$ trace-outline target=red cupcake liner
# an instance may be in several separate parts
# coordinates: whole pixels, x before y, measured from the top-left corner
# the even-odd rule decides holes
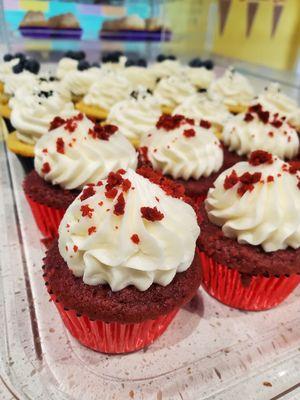
[[[99,320],[92,320],[83,315],[79,315],[73,310],[68,310],[57,300],[55,295],[50,294],[51,299],[54,303],[66,327],[75,339],[76,338],[82,345],[99,352],[113,354],[127,353],[139,350],[149,345],[160,336],[161,336],[170,324],[176,315],[179,309],[177,308],[165,315],[160,316],[154,320],[149,320],[139,323],[130,323],[126,324],[114,322],[109,323]]]
[[[53,238],[58,236],[58,228],[61,221],[65,213],[66,209],[58,209],[47,206],[34,201],[26,193],[26,198],[30,206],[37,225],[39,229],[44,236],[48,238]]]
[[[274,276],[266,277],[262,275],[254,275],[245,280],[239,271],[227,267],[214,261],[203,253],[199,251],[199,255],[202,266],[202,285],[209,294],[221,302],[234,308],[251,311],[260,311],[269,309],[275,307],[285,300],[288,296],[297,286],[300,282],[300,275],[295,274],[288,276],[282,275],[278,277]]]

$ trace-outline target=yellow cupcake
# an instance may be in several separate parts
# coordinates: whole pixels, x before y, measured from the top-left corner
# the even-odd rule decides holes
[[[174,108],[170,107],[171,106],[162,105],[161,108],[163,114],[172,115],[172,111],[173,113]]]
[[[18,139],[16,130],[6,136],[6,144],[9,150],[14,153],[25,157],[34,157],[34,146],[35,145],[22,142]]]
[[[97,119],[104,120],[106,119],[108,115],[108,111],[104,109],[97,106],[92,105],[88,105],[86,104],[82,101],[79,102],[75,104],[75,108],[85,114],[89,117],[95,118]]]
[[[243,113],[247,111],[248,107],[248,105],[236,104],[238,105],[227,105],[228,110],[232,113],[235,114]]]
[[[6,118],[9,119],[11,114],[11,110],[9,106],[7,105],[9,104],[1,104],[1,101],[0,104],[0,117]]]

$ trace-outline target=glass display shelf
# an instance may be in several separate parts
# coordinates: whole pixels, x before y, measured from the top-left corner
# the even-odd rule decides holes
[[[0,374],[7,398],[38,400],[114,400],[132,399],[145,400],[230,400],[234,398],[246,400],[300,399],[300,287],[284,303],[275,309],[263,312],[243,312],[226,307],[212,298],[201,288],[190,304],[182,309],[165,334],[152,345],[141,351],[126,355],[111,356],[94,352],[83,347],[68,334],[48,296],[42,277],[42,266],[45,249],[22,190],[22,183],[25,173],[19,160],[15,155],[7,152],[4,142],[5,130],[2,126],[0,134],[0,239],[1,243],[0,254],[1,263],[0,286],[0,316],[2,323],[2,334],[0,338]],[[263,88],[267,82],[251,75],[251,80],[257,91]],[[282,89],[294,97],[297,93],[297,88],[288,85]],[[224,71],[224,67],[216,67],[217,75]],[[43,65],[46,70],[52,65]]]

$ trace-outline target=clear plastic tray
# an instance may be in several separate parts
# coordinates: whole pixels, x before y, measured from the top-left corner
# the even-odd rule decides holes
[[[84,348],[69,335],[49,298],[44,286],[41,267],[45,249],[22,191],[23,169],[16,156],[6,152],[2,134],[0,138],[0,254],[1,264],[0,287],[0,316],[2,323],[2,332],[0,336],[1,378],[6,387],[5,392],[11,391],[8,398],[43,400],[48,399],[104,400],[108,399],[175,400],[217,399],[226,400],[300,399],[300,287],[282,305],[271,311],[251,313],[234,310],[219,303],[200,289],[196,298],[180,312],[165,334],[150,347],[138,352],[121,356],[107,356]]]

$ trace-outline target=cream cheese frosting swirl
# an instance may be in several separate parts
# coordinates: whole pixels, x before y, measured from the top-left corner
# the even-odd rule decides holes
[[[225,123],[231,116],[230,112],[228,110],[222,102],[217,101],[209,99],[206,95],[201,93],[197,93],[197,94],[187,97],[179,106],[175,108],[173,114],[179,114],[184,115],[189,118],[192,118],[199,122],[202,118],[216,125],[223,127]]]
[[[75,116],[67,120],[55,119],[51,127],[62,124],[45,134],[36,144],[35,149],[35,169],[41,177],[55,185],[57,184],[66,189],[80,189],[84,186],[91,183],[95,184],[100,180],[106,178],[110,171],[115,171],[121,168],[136,168],[137,162],[137,156],[134,148],[123,135],[119,132],[117,127],[109,125],[102,127],[99,125],[95,125],[86,117],[78,112]]]
[[[297,156],[299,149],[299,137],[296,130],[287,123],[284,117],[282,118],[263,109],[260,104],[250,107],[248,113],[239,114],[229,119],[225,125],[223,130],[222,139],[224,143],[228,147],[230,151],[234,151],[239,155],[247,155],[252,151],[260,149],[267,151],[283,159],[291,159]],[[250,110],[256,110],[259,112],[253,111]]]
[[[75,276],[82,277],[84,283],[90,285],[108,284],[112,291],[118,291],[130,285],[134,285],[139,291],[145,291],[154,283],[164,286],[168,285],[173,279],[175,275],[188,269],[193,261],[195,250],[195,242],[200,233],[195,212],[191,206],[179,199],[169,196],[158,186],[130,169],[122,175],[118,174],[117,180],[120,184],[114,187],[115,197],[107,196],[110,179],[102,181],[102,185],[85,189],[68,208],[62,220],[59,230],[59,249],[62,256]]]
[[[210,188],[205,204],[210,221],[221,227],[225,236],[235,239],[242,244],[246,243],[256,246],[261,245],[265,252],[281,250],[289,247],[296,249],[300,247],[300,172],[278,158],[269,154],[269,157],[263,156],[266,161],[260,164],[261,155],[269,153],[258,151],[251,154],[250,162],[241,162],[236,164],[231,168],[223,172],[214,183],[214,188]]]
[[[165,60],[161,62],[157,62],[149,66],[149,68],[148,68],[151,73],[155,78],[156,79],[160,79],[171,76],[177,75],[182,73],[182,68],[183,68],[180,62],[176,60]]]
[[[147,156],[152,165],[155,170],[161,170],[163,174],[172,176],[175,179],[181,178],[185,180],[192,179],[198,179],[202,177],[207,177],[220,169],[223,163],[223,152],[219,141],[210,128],[210,124],[202,119],[201,126],[194,124],[194,121],[186,120],[184,117],[175,115],[174,117],[164,116],[161,117],[156,129],[151,130],[149,134],[142,139],[141,146],[147,148]],[[161,125],[164,125],[164,120],[178,119],[178,117],[182,119],[170,129],[166,129]]]
[[[56,71],[56,74],[57,78],[62,79],[66,76],[72,71],[77,71],[78,61],[67,57],[63,57],[58,63]]]
[[[134,88],[135,88],[141,85],[151,90],[153,90],[156,85],[156,80],[152,73],[150,72],[148,68],[143,67],[139,66],[129,66],[131,67],[126,67],[122,72],[123,75],[127,78]]]
[[[179,76],[174,76],[163,78],[159,81],[154,91],[154,95],[159,103],[163,106],[174,108],[179,104],[183,102],[186,98],[196,93],[196,89],[189,80],[185,79],[183,75]]]
[[[116,103],[110,110],[107,120],[109,123],[116,124],[119,128],[121,133],[130,140],[135,141],[139,141],[141,137],[155,126],[156,122],[161,114],[160,106],[152,94],[143,87],[138,87],[138,90],[132,92],[129,98]]]
[[[132,86],[126,78],[120,74],[118,75],[114,73],[106,73],[102,78],[102,79],[94,83],[90,88],[88,92],[84,97],[83,102],[88,105],[96,106],[103,109],[108,111],[114,104],[128,97],[132,90]]]
[[[199,89],[207,89],[210,85],[214,78],[214,72],[205,68],[206,67],[191,67],[187,66],[183,68],[183,72],[193,85]]]
[[[266,109],[271,111],[275,113],[277,112],[283,116],[287,116],[287,121],[289,122],[297,128],[300,128],[300,108],[296,101],[283,93],[282,94],[281,88],[279,83],[274,82],[267,86],[263,92],[254,100],[254,104],[259,103]]]
[[[14,95],[19,88],[24,87],[28,89],[29,91],[37,82],[37,75],[33,74],[30,72],[25,70],[18,74],[10,74],[5,77],[4,82],[4,92],[10,96]]]
[[[14,59],[0,63],[0,82],[4,82],[5,79],[8,75],[13,74],[13,67],[19,63],[19,58],[14,58]]]
[[[87,93],[94,82],[101,79],[103,74],[100,68],[95,67],[82,71],[77,70],[71,71],[61,80],[61,85],[72,94],[76,96],[83,96]]]
[[[10,99],[9,104],[12,110],[10,119],[12,124],[17,131],[17,137],[22,141],[33,145],[38,139],[48,131],[49,124],[54,117],[61,114],[66,116],[74,114],[74,108],[73,103],[65,101],[56,91],[44,92],[35,89],[31,91],[26,87],[21,87],[16,93],[14,97]]]
[[[241,105],[248,106],[253,98],[254,96],[254,91],[250,83],[246,77],[230,68],[225,71],[223,76],[216,80],[212,82],[208,90],[209,96],[213,99],[218,100],[222,100],[227,107]]]

